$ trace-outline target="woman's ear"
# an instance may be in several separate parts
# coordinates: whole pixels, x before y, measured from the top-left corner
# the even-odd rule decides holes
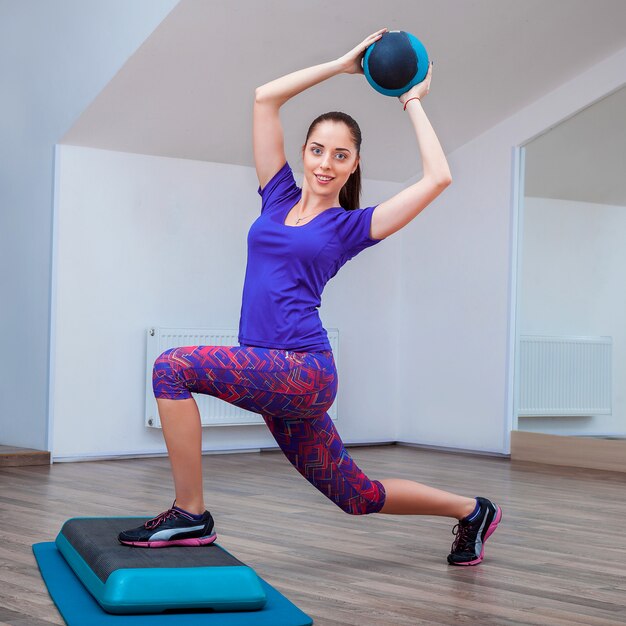
[[[357,156],[355,164],[353,169],[351,173],[352,174],[354,174],[360,163],[360,156]]]

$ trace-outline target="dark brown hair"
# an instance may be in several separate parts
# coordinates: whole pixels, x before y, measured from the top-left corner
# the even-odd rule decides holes
[[[357,157],[359,156],[362,138],[360,128],[357,122],[350,116],[345,113],[336,111],[322,114],[315,119],[311,124],[308,130],[305,141],[305,147],[311,134],[318,124],[326,121],[339,122],[346,124],[351,134],[352,139],[356,147]],[[359,207],[361,190],[361,172],[360,161],[354,173],[351,174],[343,188],[340,190],[339,199],[340,205],[347,210],[352,210]]]

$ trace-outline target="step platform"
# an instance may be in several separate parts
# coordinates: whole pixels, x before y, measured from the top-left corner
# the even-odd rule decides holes
[[[106,612],[116,614],[141,614],[190,609],[212,610],[217,612],[230,611],[255,611],[263,608],[267,600],[263,585],[254,570],[237,559],[217,544],[195,547],[139,548],[120,544],[117,538],[118,532],[144,524],[149,518],[73,518],[66,521],[55,541],[56,546],[78,578]]]

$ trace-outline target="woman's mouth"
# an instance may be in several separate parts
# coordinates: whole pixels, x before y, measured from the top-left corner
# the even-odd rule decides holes
[[[324,185],[329,183],[330,182],[335,178],[333,177],[332,177],[314,174],[319,183]]]

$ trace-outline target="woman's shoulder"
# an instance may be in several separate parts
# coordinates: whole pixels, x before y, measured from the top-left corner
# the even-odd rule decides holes
[[[298,187],[292,170],[287,160],[282,167],[277,171],[262,189],[259,185],[258,192],[262,199],[263,206],[269,203],[273,203],[292,196],[293,194],[301,192]]]
[[[373,241],[370,237],[372,214],[376,207],[374,205],[362,208],[350,209],[339,208],[335,213],[334,217],[337,234],[344,241],[345,245],[349,246],[357,244],[363,241]]]
[[[269,187],[276,184],[276,182],[290,176],[293,178],[293,173],[288,161],[286,161],[269,179],[264,186],[259,185],[258,191],[261,196],[267,191]]]
[[[351,224],[366,219],[371,219],[371,215],[376,207],[374,206],[368,206],[366,207],[362,207],[351,209],[346,209],[342,207],[333,207],[335,215],[334,216],[338,224]]]

